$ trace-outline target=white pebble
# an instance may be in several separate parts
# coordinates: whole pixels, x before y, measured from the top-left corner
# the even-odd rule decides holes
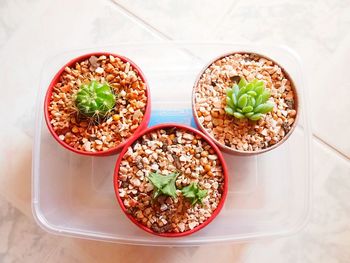
[[[178,224],[178,229],[179,227],[180,232],[184,232],[185,230],[185,224],[181,222],[181,223]]]
[[[193,135],[188,133],[184,133],[183,138],[187,140],[193,140],[194,138],[194,136]]]
[[[132,184],[137,187],[141,185],[141,183],[139,179],[137,178],[133,178],[130,180],[131,184]]]
[[[119,190],[119,195],[120,197],[124,197],[126,193],[126,191],[122,188],[120,189]]]
[[[123,90],[118,94],[122,97],[125,97],[126,96],[126,92]]]
[[[163,204],[160,206],[160,210],[163,211],[167,210],[168,208],[169,207],[165,204]]]
[[[91,142],[90,141],[86,141],[83,146],[86,152],[87,151],[91,151]]]
[[[154,188],[153,184],[149,183],[147,185],[146,183],[145,190],[147,192],[149,192],[153,190]]]
[[[100,67],[96,68],[95,72],[99,74],[102,74],[104,71],[104,69]]]
[[[148,156],[149,155],[153,153],[153,151],[149,149],[146,149],[145,152]]]
[[[144,164],[149,164],[150,163],[148,159],[149,158],[143,157],[142,160]]]
[[[140,177],[144,176],[144,173],[140,170],[138,170],[136,174],[139,178]]]
[[[100,140],[95,140],[95,143],[98,145],[102,145],[104,143]]]
[[[157,171],[159,169],[159,165],[154,163],[151,165],[151,169],[155,171]]]
[[[208,155],[208,159],[211,160],[217,160],[218,156],[217,158],[217,155]]]
[[[196,222],[190,222],[189,225],[189,227],[191,230],[199,224]]]
[[[187,161],[187,158],[183,155],[181,155],[179,159],[180,161],[185,162]]]

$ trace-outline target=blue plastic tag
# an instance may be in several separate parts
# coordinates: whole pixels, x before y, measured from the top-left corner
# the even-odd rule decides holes
[[[197,128],[197,127],[194,120],[192,110],[190,109],[181,109],[179,110],[152,110],[151,114],[151,118],[148,127],[153,126],[158,124],[167,123],[176,123],[183,124],[191,126],[195,128]]]

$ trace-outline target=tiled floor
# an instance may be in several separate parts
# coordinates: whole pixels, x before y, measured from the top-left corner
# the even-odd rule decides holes
[[[114,262],[119,260],[135,262],[145,259],[159,262],[165,257],[170,262],[178,262],[212,260],[223,262],[273,262],[350,262],[350,226],[349,222],[350,210],[348,199],[350,192],[350,141],[347,137],[350,132],[350,119],[348,114],[350,91],[350,83],[347,79],[347,63],[350,58],[350,4],[347,0],[325,1],[259,1],[255,0],[243,1],[144,1],[139,0],[133,1],[118,0],[112,1],[67,1],[19,0],[15,1],[5,0],[0,3],[0,78],[2,97],[0,108],[2,123],[6,123],[6,127],[1,126],[0,135],[3,140],[0,163],[1,170],[0,181],[0,247],[0,262],[36,262],[42,258],[47,262]],[[127,41],[156,41],[177,39],[204,41],[213,40],[284,44],[296,50],[301,57],[307,82],[309,102],[312,113],[314,160],[314,205],[309,225],[298,234],[292,237],[249,244],[230,244],[197,248],[149,248],[109,244],[53,236],[38,229],[31,216],[30,205],[31,147],[34,131],[34,105],[42,67],[45,59],[62,50],[105,45]]]

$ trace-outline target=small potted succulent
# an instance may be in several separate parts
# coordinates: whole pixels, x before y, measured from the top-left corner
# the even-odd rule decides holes
[[[50,132],[57,141],[66,148],[79,154],[96,156],[113,154],[119,151],[131,136],[146,128],[150,118],[150,95],[147,82],[142,72],[130,59],[110,53],[94,53],[81,56],[70,61],[60,69],[51,82],[47,91],[44,106],[45,119]]]
[[[203,134],[193,128],[177,124],[162,124],[147,129],[127,143],[117,161],[114,176],[114,184],[116,196],[121,208],[132,222],[147,232],[161,236],[170,237],[176,237],[188,235],[202,229],[214,219],[223,206],[227,193],[227,169],[222,155],[215,144]]]
[[[279,65],[271,59],[260,54],[245,52],[236,52],[221,56],[213,61],[202,70],[193,88],[192,104],[195,120],[200,129],[207,135],[212,138],[221,149],[228,153],[242,155],[251,155],[265,152],[275,148],[283,143],[290,135],[296,126],[298,115],[298,96],[294,83],[288,73]]]

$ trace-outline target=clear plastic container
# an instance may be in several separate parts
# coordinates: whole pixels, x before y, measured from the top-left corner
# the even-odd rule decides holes
[[[295,233],[303,227],[307,221],[310,204],[311,158],[309,122],[306,107],[301,65],[297,56],[287,48],[279,46],[259,46],[231,43],[172,43],[161,43],[119,44],[112,46],[63,52],[47,60],[43,68],[41,85],[38,97],[36,127],[33,156],[33,213],[39,225],[48,232],[84,238],[131,244],[185,246],[231,241],[245,241],[269,237],[289,235]],[[230,174],[229,191],[226,203],[218,217],[204,229],[190,236],[179,238],[163,238],[148,234],[136,227],[128,220],[119,207],[115,197],[112,180],[114,167],[117,156],[103,157],[88,157],[75,154],[63,148],[50,135],[43,118],[43,99],[50,80],[63,64],[72,58],[93,51],[108,51],[128,57],[140,66],[149,82],[152,100],[152,115],[150,125],[166,122],[175,122],[193,125],[191,106],[191,92],[196,76],[207,62],[221,54],[232,51],[252,51],[271,57],[286,69],[292,77],[300,93],[300,106],[301,114],[297,128],[288,140],[283,145],[272,151],[258,156],[242,157],[225,155]]]

